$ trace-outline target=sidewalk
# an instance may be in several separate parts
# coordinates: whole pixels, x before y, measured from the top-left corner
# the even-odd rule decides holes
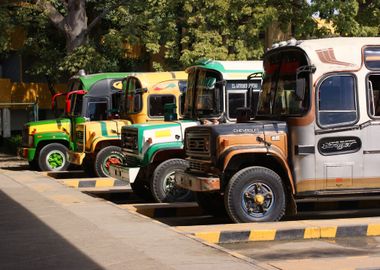
[[[81,193],[77,190],[68,188],[56,182],[51,178],[42,175],[36,172],[0,169],[0,269],[181,269],[220,269],[271,269],[266,266],[261,266],[241,260],[219,250],[203,244],[176,232],[167,226],[119,208],[107,202]]]

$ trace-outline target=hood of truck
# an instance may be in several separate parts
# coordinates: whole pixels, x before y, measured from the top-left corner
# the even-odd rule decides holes
[[[183,142],[185,129],[192,126],[199,125],[199,122],[195,121],[184,121],[178,120],[178,121],[158,123],[139,124],[135,124],[131,126],[127,127],[123,127],[122,134],[128,134],[127,131],[132,129],[136,131],[138,138],[138,145],[139,153],[143,154],[151,147],[158,144],[168,144],[168,148],[170,143],[179,143],[182,145]]]
[[[195,127],[191,127],[186,130],[186,151],[189,156],[195,155],[208,156],[216,161],[217,157],[227,150],[242,148],[248,148],[252,146],[265,148],[268,144],[273,145],[280,149],[283,155],[287,156],[287,135],[288,131],[286,122],[278,121],[253,121],[246,123],[235,123],[216,125],[204,125]],[[204,148],[193,149],[194,142],[196,146],[210,145],[207,149],[201,150]],[[202,144],[197,143],[200,139]]]
[[[217,136],[230,134],[232,135],[255,134],[264,133],[269,131],[278,132],[287,132],[287,126],[286,122],[280,121],[251,121],[253,122],[241,123],[232,123],[217,125],[203,125],[199,128],[204,128],[210,130],[211,135],[216,138]]]
[[[118,119],[118,120],[95,121],[86,122],[79,125],[78,126],[82,126],[81,129],[85,129],[86,131],[86,136],[91,135],[97,137],[120,137],[121,130],[123,126],[127,126],[131,124],[132,123],[128,120],[123,120]]]
[[[64,132],[68,134],[70,134],[71,126],[71,122],[69,118],[61,118],[59,119],[45,120],[39,121],[29,122],[25,124],[25,128],[29,129],[28,133],[31,134],[43,133],[52,132]]]

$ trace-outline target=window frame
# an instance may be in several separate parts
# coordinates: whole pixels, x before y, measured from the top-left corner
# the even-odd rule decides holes
[[[365,66],[368,70],[374,71],[378,71],[380,70],[380,66],[379,68],[372,68],[367,65],[367,62],[365,56],[366,58],[366,49],[374,48],[378,48],[380,51],[380,46],[378,45],[372,45],[368,46],[364,46],[363,49],[362,53],[363,57],[363,61]]]
[[[346,127],[355,125],[360,119],[360,109],[358,101],[358,82],[357,77],[355,74],[351,73],[343,72],[345,73],[330,73],[322,77],[319,81],[316,87],[315,96],[316,119],[316,122],[318,126],[322,129],[327,129],[339,127]],[[349,77],[353,78],[354,83],[353,81],[354,101],[356,114],[356,118],[354,121],[335,124],[330,124],[326,125],[320,123],[320,119],[319,98],[319,94],[321,85],[328,79],[332,77],[339,77]]]
[[[144,107],[144,97],[143,99],[144,88],[140,79],[136,77],[132,76],[126,78],[126,87],[125,92],[123,88],[123,90],[125,95],[124,106],[125,113],[128,115],[132,115],[141,113],[143,111]],[[134,80],[139,84],[135,84],[134,86],[141,86],[133,89],[134,92],[132,103],[134,104],[136,99],[137,97],[139,102],[140,106],[140,107],[138,111],[130,111],[128,106],[126,105],[129,105],[127,101],[129,95],[132,90],[132,87],[130,90],[129,87],[129,83]],[[136,95],[136,92],[140,92],[138,93]]]
[[[109,116],[109,112],[108,114],[109,108],[109,103],[108,99],[104,98],[97,99],[97,98],[89,100],[88,99],[86,110],[86,117],[90,119],[90,121],[103,121],[99,119],[91,119],[90,115],[89,114],[90,111],[89,110],[91,104],[95,103],[97,104],[102,103],[106,104],[106,119],[102,119],[105,120],[107,120]]]
[[[231,117],[230,114],[230,108],[229,104],[230,98],[230,94],[243,94],[244,96],[244,107],[247,107],[247,98],[248,90],[227,90],[226,93],[226,109],[227,119],[232,120],[236,120],[236,117]]]
[[[152,118],[163,118],[165,113],[164,111],[162,116],[152,116],[151,113],[151,109],[150,102],[152,97],[161,96],[159,97],[165,96],[169,96],[173,97],[174,101],[174,102],[176,105],[177,106],[177,100],[176,96],[172,94],[149,94],[147,98],[147,105],[148,109],[147,112],[149,117]],[[178,106],[177,108],[177,112],[178,110]]]
[[[375,75],[379,76],[379,80],[380,78],[380,72],[370,72],[372,73],[368,73],[365,78],[366,90],[366,102],[367,114],[369,118],[376,120],[380,120],[380,115],[377,116],[373,114],[373,115],[370,113],[371,111],[370,105],[371,106],[370,98],[373,98],[373,93],[370,93],[370,90],[368,86],[369,78],[371,76]],[[376,108],[375,109],[376,111]]]

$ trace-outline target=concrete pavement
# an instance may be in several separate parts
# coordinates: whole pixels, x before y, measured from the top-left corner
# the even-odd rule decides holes
[[[249,262],[242,260],[176,232],[168,226],[125,210],[103,200],[86,195],[77,190],[66,187],[46,176],[36,172],[1,169],[0,174],[0,269],[182,269],[240,269],[272,269],[268,265],[258,264],[254,261]]]

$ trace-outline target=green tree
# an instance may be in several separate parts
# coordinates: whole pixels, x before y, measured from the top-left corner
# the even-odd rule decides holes
[[[115,26],[108,17],[110,12],[116,7],[120,5],[120,1],[70,0],[36,0],[32,1],[24,1],[22,5],[13,5],[13,9],[8,6],[8,10],[13,10],[13,19],[17,25],[23,26],[27,33],[27,38],[22,53],[33,58],[35,62],[29,71],[34,74],[40,74],[47,75],[56,79],[63,76],[65,78],[75,73],[80,69],[84,69],[91,73],[103,71],[112,71],[119,70],[119,63],[122,58],[122,39],[118,38],[113,35]]]
[[[0,25],[2,30],[0,34],[0,55],[4,56],[10,51],[11,47],[11,33],[13,30],[15,25],[13,23],[12,19],[12,15],[9,9],[9,5],[7,3],[3,3],[5,4],[0,5]]]
[[[123,31],[130,41],[142,44],[149,55],[161,55],[161,63],[156,65],[156,69],[183,68],[193,63],[200,58],[206,58],[226,60],[238,60],[257,59],[262,55],[264,50],[262,41],[266,28],[274,18],[275,10],[265,5],[265,1],[251,0],[247,1],[237,0],[151,0],[143,3],[136,0],[130,3],[130,12],[133,16],[120,17],[125,27]]]
[[[330,0],[312,0],[311,5],[313,10],[319,17],[332,22],[336,31],[336,35],[347,36],[378,36],[380,32],[380,0],[348,0],[344,1]]]

